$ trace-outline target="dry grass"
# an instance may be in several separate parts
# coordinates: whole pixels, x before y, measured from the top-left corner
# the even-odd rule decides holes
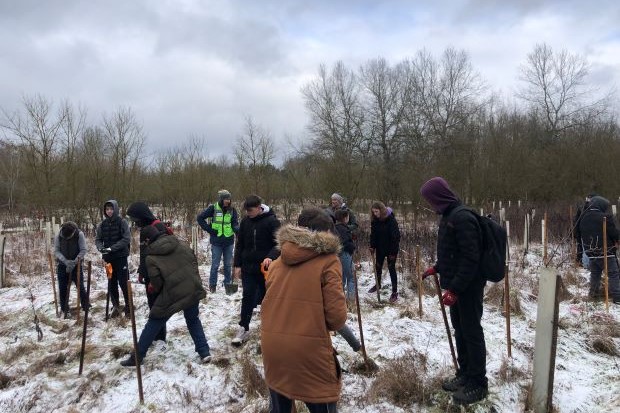
[[[504,358],[498,372],[498,383],[503,384],[501,383],[515,382],[526,377],[527,377],[527,372],[521,370],[515,367],[512,361],[508,358]]]
[[[26,340],[10,348],[3,352],[0,358],[5,364],[11,364],[17,360],[30,354],[34,353],[38,348],[38,344],[34,342]]]
[[[420,317],[419,308],[415,308],[412,306],[406,306],[400,313],[400,318],[408,318],[412,319]]]
[[[4,389],[10,386],[10,385],[14,380],[14,378],[5,374],[1,372],[0,373],[0,390]]]
[[[616,346],[612,338],[608,337],[600,336],[594,336],[589,343],[590,347],[594,352],[606,354],[612,356],[620,356],[620,352]]]
[[[597,336],[607,337],[620,338],[620,322],[617,321],[611,318],[607,319],[603,319],[599,320],[598,324],[594,325],[592,329],[592,335]]]
[[[269,396],[268,389],[263,377],[256,365],[251,358],[248,351],[246,351],[239,357],[238,362],[241,368],[241,373],[240,384],[248,398],[265,397]]]
[[[378,372],[379,368],[375,361],[368,357],[367,360],[368,360],[367,364],[363,359],[357,359],[349,368],[350,373],[358,374],[369,377],[374,376]]]
[[[133,347],[130,345],[116,345],[118,346],[113,346],[110,350],[111,355],[114,359],[118,359],[126,356],[133,351]]]
[[[369,396],[371,400],[386,399],[391,403],[404,408],[409,407],[415,404],[431,405],[433,401],[433,396],[440,385],[441,378],[437,377],[428,376],[427,371],[427,361],[425,356],[418,353],[414,353],[389,361],[377,375],[369,391]]]

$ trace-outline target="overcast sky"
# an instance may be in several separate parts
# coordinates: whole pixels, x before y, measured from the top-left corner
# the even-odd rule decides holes
[[[88,108],[90,123],[99,123],[102,114],[112,112],[120,106],[130,106],[145,129],[151,151],[170,147],[192,135],[205,137],[210,158],[230,151],[235,138],[242,133],[244,116],[250,116],[280,142],[286,134],[303,140],[307,119],[300,88],[317,74],[319,65],[342,61],[352,69],[370,59],[384,56],[392,65],[424,48],[437,56],[449,46],[465,50],[489,86],[510,96],[518,82],[518,69],[537,43],[547,42],[554,50],[564,49],[585,56],[591,64],[592,79],[606,89],[620,85],[620,4],[617,0],[561,1],[516,0],[353,1],[193,0],[89,0],[0,0],[0,108],[11,111],[20,109],[22,97],[40,94],[56,102],[65,99]]]

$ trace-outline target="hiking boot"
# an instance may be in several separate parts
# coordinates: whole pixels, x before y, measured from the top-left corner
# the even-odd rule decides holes
[[[239,346],[250,338],[250,331],[241,326],[239,326],[238,330],[234,338],[232,339],[231,344],[236,345],[234,346]]]
[[[377,290],[377,286],[375,285],[369,289],[368,292],[369,293],[375,293]]]
[[[461,375],[462,376],[455,376],[442,382],[442,389],[446,391],[453,392],[457,391],[458,390],[463,387],[466,383],[466,379],[465,377]]]
[[[216,285],[210,285],[209,288],[210,293],[215,293],[216,291]]]
[[[114,306],[112,311],[110,315],[110,318],[115,318],[119,317],[121,313],[120,312],[118,306]]]
[[[120,364],[125,367],[132,367],[136,366],[135,359],[133,354],[130,354],[128,358],[124,360],[121,361]],[[140,360],[140,364],[142,364],[142,360]]]
[[[399,293],[397,292],[393,292],[390,297],[389,300],[390,303],[394,303],[398,300],[399,296]]]
[[[484,399],[488,396],[488,387],[473,383],[466,383],[465,385],[453,393],[453,402],[458,405],[466,405],[480,401]]]
[[[63,316],[65,320],[66,319],[71,319],[73,318],[71,312],[69,311],[65,311]]]
[[[210,363],[212,359],[212,357],[209,353],[208,355],[201,357],[201,363],[206,364]]]

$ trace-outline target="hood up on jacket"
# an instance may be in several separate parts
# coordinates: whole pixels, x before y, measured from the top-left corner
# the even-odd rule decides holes
[[[129,206],[127,210],[127,214],[139,227],[143,227],[151,224],[156,218],[151,211],[147,204],[143,202],[134,202]]]
[[[106,206],[111,205],[113,208],[113,213],[111,217],[109,218],[114,218],[120,215],[120,211],[117,200],[111,199],[104,203],[102,211],[103,219],[108,218],[105,212]]]
[[[67,221],[62,225],[60,229],[59,236],[64,239],[68,240],[72,238],[78,234],[79,229],[76,223],[75,223],[71,221]]]
[[[339,254],[341,247],[340,239],[335,234],[325,231],[313,231],[307,228],[291,225],[285,225],[278,230],[276,234],[277,248],[281,250],[281,259],[287,265],[295,265],[309,260],[319,255],[330,254]]]
[[[596,209],[604,213],[609,209],[610,203],[607,199],[601,196],[595,196],[590,199],[589,209]]]

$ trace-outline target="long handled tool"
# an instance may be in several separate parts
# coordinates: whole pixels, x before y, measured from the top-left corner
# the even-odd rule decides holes
[[[52,254],[48,253],[48,258],[51,276],[51,282],[53,293],[55,309],[57,318],[61,317],[60,316],[58,305],[56,289],[55,274],[55,270],[54,270]]]
[[[88,317],[89,313],[89,305],[87,305],[85,309],[84,320],[83,325],[82,340],[80,356],[79,372],[78,375],[81,375],[83,370],[83,366],[85,350],[87,330]],[[91,264],[91,260],[88,263],[88,268],[87,272],[88,276],[87,281],[87,302],[90,303],[90,297],[91,275],[91,271],[92,267]]]
[[[380,275],[377,270],[377,265],[375,252],[374,251],[371,253],[372,257],[373,267],[373,271],[375,275],[375,280],[376,284],[375,284],[378,302],[380,303],[381,302],[380,295]]]
[[[435,282],[437,293],[439,300],[444,322],[448,338],[449,344],[454,366],[456,371],[458,372],[458,365],[453,343],[452,336],[448,322],[445,307],[442,300],[441,290],[437,274],[433,274]]]
[[[363,332],[362,321],[359,299],[358,283],[356,266],[357,265],[353,264],[353,276],[355,284],[355,297],[357,310],[359,330],[360,330],[360,336],[362,355],[363,355],[365,364],[368,370],[370,368],[366,351]]]
[[[604,275],[604,287],[605,303],[606,311],[609,312],[608,284],[608,278],[609,274],[608,267],[607,231],[607,217],[603,217],[603,241]]]
[[[416,269],[416,274],[419,274],[418,281],[418,289],[419,311],[419,316],[422,317],[423,313],[422,297],[424,292],[423,289],[424,287],[422,275],[420,267],[420,246],[416,244],[416,263],[415,261]]]
[[[129,279],[127,282],[128,297],[132,330],[133,339],[134,355],[134,360],[136,365],[137,373],[138,387],[140,404],[144,404],[144,397],[142,384],[141,367],[141,363],[140,356],[138,350],[138,343],[136,329],[135,317],[133,301],[133,297],[131,281]]]
[[[81,281],[82,283],[81,276],[81,268],[82,260],[78,258],[77,262],[76,271],[76,280],[77,298],[77,302],[76,306],[77,310],[77,320],[79,323],[80,319],[80,315],[81,297],[81,285],[82,287]]]

